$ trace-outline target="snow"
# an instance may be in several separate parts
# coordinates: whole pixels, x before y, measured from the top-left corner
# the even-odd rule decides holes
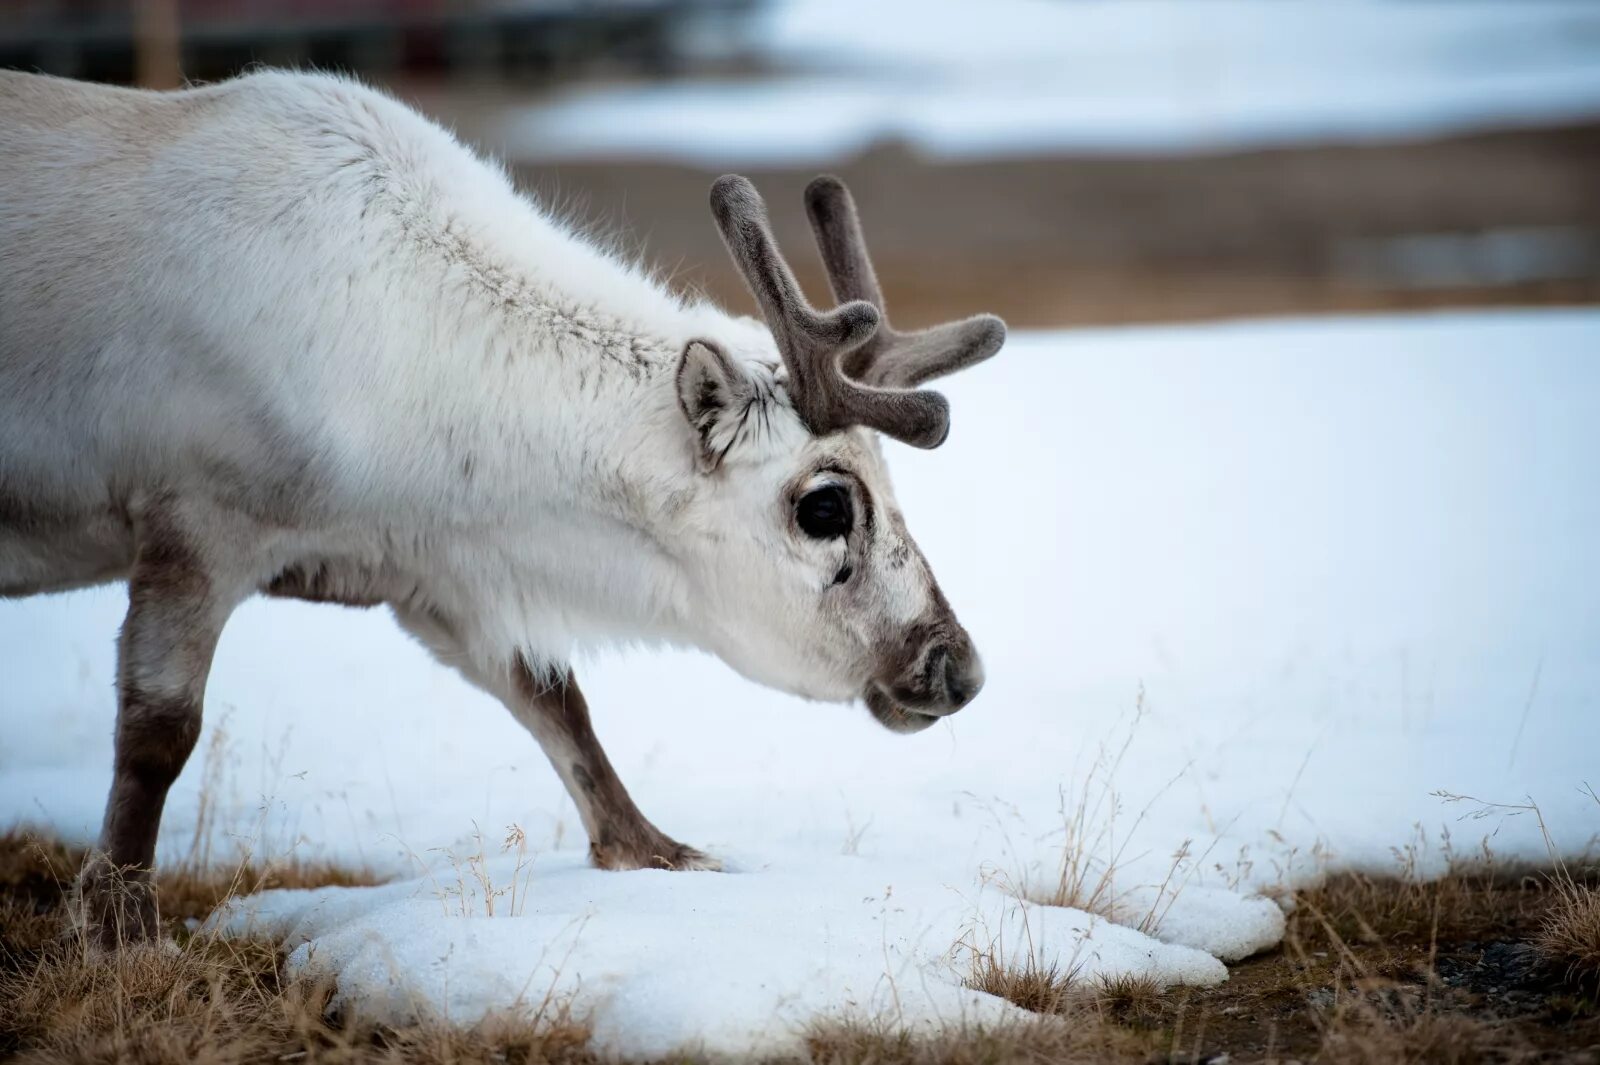
[[[1469,4],[1247,0],[1005,0],[979,5],[953,0],[785,0],[753,27],[747,48],[778,72],[772,77],[740,81],[687,78],[666,83],[577,87],[536,105],[506,109],[481,138],[516,162],[568,158],[665,158],[711,167],[814,164],[851,157],[878,141],[899,141],[941,159],[1064,152],[1159,153],[1326,141],[1419,137],[1489,127],[1591,119],[1600,114],[1600,9],[1582,0],[1491,0]]]
[[[464,919],[459,895],[442,907],[432,878],[378,889],[276,892],[237,908],[231,929],[269,928],[297,946],[289,958],[291,971],[338,976],[341,999],[382,1016],[406,1015],[419,999],[440,1015],[471,1022],[490,1004],[566,1002],[595,1019],[594,1040],[602,1052],[641,1057],[700,1047],[726,1054],[795,1051],[808,1023],[841,1010],[892,1016],[911,1028],[998,1021],[1017,1012],[1002,1001],[961,987],[971,961],[954,942],[961,934],[983,946],[1002,940],[1010,960],[1078,967],[1082,975],[1136,972],[1166,983],[1212,984],[1226,978],[1221,962],[1196,948],[1166,945],[1078,910],[1023,904],[995,888],[967,897],[935,881],[899,880],[887,886],[883,868],[860,858],[813,854],[734,874],[643,872],[636,876],[596,874],[571,853],[535,871],[533,897],[520,915],[485,917],[481,888],[468,889]],[[511,874],[511,862],[500,862],[492,875]]]
[[[1439,798],[1441,790],[1499,804],[1536,802],[1558,848],[1581,852],[1600,825],[1600,808],[1586,794],[1600,704],[1600,311],[1550,309],[1016,334],[998,359],[944,383],[954,411],[951,441],[932,454],[895,447],[891,459],[907,519],[985,657],[990,683],[975,705],[915,738],[885,733],[859,708],[813,705],[752,686],[707,656],[650,652],[610,655],[578,666],[603,741],[642,809],[669,833],[728,860],[728,874],[604,873],[586,868],[577,817],[536,747],[501,708],[428,660],[382,613],[253,601],[225,633],[207,692],[216,860],[241,849],[363,863],[397,878],[385,887],[266,893],[221,918],[287,940],[293,967],[334,974],[347,1004],[382,1016],[429,1011],[465,1021],[488,1009],[561,1000],[592,1021],[600,1047],[620,1053],[792,1051],[816,1016],[855,1010],[915,1027],[1005,1016],[1010,1007],[960,986],[976,951],[1093,974],[1148,973],[1164,983],[1206,984],[1281,935],[1283,914],[1269,896],[1339,867],[1440,869],[1452,855],[1544,856],[1545,843],[1532,813]],[[109,783],[114,639],[124,600],[119,590],[0,603],[0,815],[91,839]],[[190,851],[207,763],[197,755],[173,791],[159,849],[169,862]],[[1032,903],[1060,886],[1064,851],[1088,857],[1067,876],[1099,914]],[[520,884],[489,908],[469,863],[481,850],[493,891]],[[512,823],[528,834],[522,872],[498,842]]]

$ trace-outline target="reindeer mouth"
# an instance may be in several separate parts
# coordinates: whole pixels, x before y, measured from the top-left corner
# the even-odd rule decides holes
[[[923,731],[939,720],[941,715],[930,714],[905,708],[897,702],[879,685],[873,684],[867,690],[864,697],[868,710],[879,723],[892,732],[907,734]]]

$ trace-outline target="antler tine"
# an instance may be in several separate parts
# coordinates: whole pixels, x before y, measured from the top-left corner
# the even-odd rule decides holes
[[[807,210],[832,289],[839,300],[862,299],[876,307],[883,316],[876,334],[848,357],[850,375],[868,384],[888,388],[913,388],[928,380],[957,371],[994,355],[1004,343],[1006,333],[1003,321],[994,315],[981,315],[912,332],[899,332],[890,325],[853,198],[843,182],[830,174],[812,180],[805,192]]]
[[[848,379],[840,367],[840,357],[869,343],[880,322],[881,312],[870,302],[852,299],[830,312],[818,312],[806,301],[772,235],[765,206],[754,186],[742,176],[726,175],[713,184],[710,197],[712,211],[725,244],[757,300],[790,373],[790,395],[803,421],[815,434],[827,434],[852,425],[865,425],[917,447],[934,448],[948,433],[948,404],[937,393],[870,387]]]
[[[874,306],[859,304],[841,306],[829,315],[817,312],[804,297],[771,232],[764,202],[751,182],[734,174],[717,179],[711,190],[711,208],[724,241],[774,332],[797,330],[819,341],[830,339],[835,346],[856,347],[869,338],[879,322],[879,314]]]
[[[804,192],[807,211],[824,263],[829,282],[837,301],[865,300],[884,312],[885,305],[875,271],[866,249],[866,244],[852,196],[842,181],[833,175],[822,175],[810,182]]]

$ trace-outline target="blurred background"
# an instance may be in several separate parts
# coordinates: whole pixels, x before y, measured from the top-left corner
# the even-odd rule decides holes
[[[1574,0],[703,0],[0,0],[0,66],[158,88],[222,78],[259,63],[347,71],[394,91],[508,163],[526,189],[622,243],[683,283],[699,285],[739,307],[747,304],[703,206],[710,179],[733,169],[755,177],[774,206],[776,228],[815,299],[824,295],[801,211],[800,188],[819,170],[840,172],[855,188],[896,320],[908,326],[983,308],[1026,327],[1471,304],[1592,303],[1600,299],[1600,3]]]

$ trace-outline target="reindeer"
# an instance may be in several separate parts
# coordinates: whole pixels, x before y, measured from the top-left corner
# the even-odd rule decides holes
[[[198,739],[210,660],[231,611],[255,594],[388,609],[436,658],[503,702],[539,743],[576,804],[598,868],[718,869],[717,860],[662,833],[635,806],[602,749],[569,662],[575,650],[625,640],[704,648],[750,679],[811,700],[863,701],[883,727],[912,733],[967,705],[984,682],[979,657],[910,536],[895,500],[877,436],[932,449],[948,435],[947,400],[919,385],[993,355],[1005,339],[1001,320],[983,315],[912,333],[891,328],[850,193],[832,176],[814,180],[804,198],[838,306],[813,309],[778,251],[761,197],[744,177],[724,176],[710,188],[711,215],[765,322],[672,294],[634,266],[563,227],[442,129],[383,94],[333,76],[266,71],[211,86],[157,94],[0,71],[0,595],[18,597],[126,580],[130,605],[120,635],[113,777],[96,858],[79,879],[85,921],[107,942],[154,935],[159,927],[150,877],[163,801]]]

